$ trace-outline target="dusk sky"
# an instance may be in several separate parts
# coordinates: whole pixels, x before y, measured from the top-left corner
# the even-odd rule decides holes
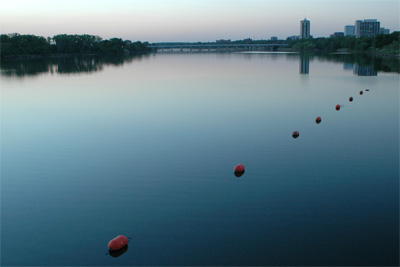
[[[292,35],[299,35],[300,21],[306,16],[311,22],[311,34],[315,37],[327,37],[334,32],[344,32],[344,25],[354,25],[354,21],[360,19],[378,19],[383,27],[390,29],[390,32],[399,31],[399,0],[337,0],[333,1],[313,0],[200,0],[91,0],[0,0],[0,25],[2,34],[14,33],[39,35],[45,37],[60,34],[88,34],[100,36],[105,39],[116,37],[126,40],[157,42],[186,41],[192,42],[201,41],[214,41],[218,39],[225,39],[238,40],[246,38],[259,39],[268,39],[273,35],[283,40]]]

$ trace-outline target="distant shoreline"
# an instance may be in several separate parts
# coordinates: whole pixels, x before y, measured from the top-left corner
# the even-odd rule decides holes
[[[11,35],[1,34],[0,50],[2,59],[29,59],[54,58],[84,56],[116,56],[121,57],[152,53],[157,53],[157,48],[163,48],[146,42],[123,40],[120,38],[113,38],[108,40],[104,40],[98,36],[84,34],[84,35],[59,34],[51,38],[32,35],[21,35],[17,33]],[[387,57],[400,58],[400,32],[393,32],[392,34],[386,35],[377,35],[374,37],[364,37],[342,36],[331,38],[317,38],[277,40],[254,40],[248,39],[233,41],[227,40],[222,44],[227,47],[224,52],[233,52],[242,51],[249,52],[258,50],[268,52],[265,48],[261,48],[257,46],[267,46],[272,50],[276,50],[280,52],[329,53],[336,52],[347,52],[365,54],[370,54]],[[216,47],[222,43],[217,41],[210,43],[193,43],[184,46],[185,49],[201,49],[198,45],[205,44],[210,52],[210,46]],[[183,47],[182,46],[168,44],[164,49],[178,49]],[[244,49],[237,50],[239,46]],[[250,45],[253,50],[249,49]]]
[[[116,55],[108,54],[84,53],[54,53],[56,54],[42,55],[28,54],[24,55],[20,55],[4,56],[1,60],[24,60],[47,59],[51,59],[77,57],[108,57]],[[234,53],[239,52],[247,54],[254,54],[258,53],[271,54],[285,54],[289,53],[294,54],[310,53],[321,54],[327,54],[327,51],[317,51],[319,50],[311,51],[298,51],[291,49],[286,49],[282,51],[232,51],[227,53]],[[400,54],[393,54],[377,52],[369,51],[348,51],[344,52],[340,51],[336,51],[334,52],[328,52],[328,54],[363,54],[382,57],[393,58],[400,60]],[[145,53],[140,53],[132,55],[130,54],[119,55],[119,57],[134,57],[158,52],[147,52]],[[217,52],[205,52],[208,53],[219,53]]]

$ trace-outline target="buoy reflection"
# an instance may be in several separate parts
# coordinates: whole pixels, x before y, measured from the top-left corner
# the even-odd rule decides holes
[[[115,258],[120,256],[125,253],[128,249],[128,245],[125,245],[125,246],[118,250],[110,250],[109,253],[110,256],[115,257]]]
[[[236,177],[241,177],[245,172],[246,171],[239,172],[235,171],[234,174]]]

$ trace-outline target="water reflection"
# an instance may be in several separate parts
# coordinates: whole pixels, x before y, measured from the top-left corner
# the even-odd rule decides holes
[[[2,60],[0,64],[1,74],[3,76],[8,76],[12,77],[15,76],[19,77],[26,76],[34,76],[46,73],[70,74],[79,73],[89,73],[103,70],[103,67],[108,65],[121,66],[125,63],[131,62],[134,60],[139,60],[149,55],[141,55],[143,56],[129,57],[71,57],[48,58],[42,59],[33,59],[11,60]]]
[[[346,70],[350,70],[352,71],[354,67],[354,63],[346,62],[344,62],[343,69]]]
[[[353,74],[359,76],[377,76],[377,72],[374,67],[373,65],[365,66],[361,66],[358,64],[354,63],[344,62],[343,68],[344,70],[353,71]]]
[[[240,177],[243,176],[243,175],[245,172],[246,171],[238,172],[235,171],[234,174],[236,177]]]
[[[353,71],[353,74],[359,76],[377,76],[379,72],[400,73],[399,59],[395,57],[386,57],[364,54],[341,53],[325,54],[312,54],[302,53],[304,54],[299,54],[300,58],[299,67],[299,74],[309,74],[309,66],[310,58],[312,61],[314,56],[318,56],[318,60],[322,61],[339,62],[343,62],[343,69]]]
[[[128,249],[128,245],[125,245],[124,247],[118,250],[113,251],[109,251],[109,255],[116,258],[117,257],[118,257],[125,253]]]
[[[353,73],[358,76],[377,76],[377,71],[375,70],[373,65],[367,66],[360,66],[357,64],[355,64],[354,68]]]
[[[309,74],[309,66],[310,56],[307,54],[301,54],[300,57],[300,74]]]
[[[40,59],[8,60],[4,60],[0,61],[0,65],[1,75],[11,77],[34,76],[46,73],[55,74],[53,73],[62,74],[91,73],[102,71],[105,66],[110,65],[119,66],[129,62],[141,60],[151,55],[140,55],[142,56],[130,57],[67,57]],[[292,53],[294,54],[287,54],[286,60],[299,60],[299,74],[309,74],[309,70],[310,60],[313,60],[314,56],[318,56],[318,60],[322,61],[339,62],[343,62],[345,70],[352,70],[354,75],[365,76],[375,76],[380,72],[387,72],[400,73],[399,59],[394,57],[383,57],[364,54],[305,54]],[[277,59],[278,54],[270,53],[267,58]],[[257,54],[246,54],[242,55],[250,59]],[[260,56],[265,56],[265,54],[260,54]],[[223,54],[225,58],[227,54]]]
[[[346,53],[344,54],[330,54],[325,56],[328,60],[336,62],[343,62],[344,64],[343,68],[346,70],[352,70],[355,75],[364,76],[376,76],[378,72],[400,73],[399,59],[395,57],[389,57],[377,56],[365,54],[356,54]]]

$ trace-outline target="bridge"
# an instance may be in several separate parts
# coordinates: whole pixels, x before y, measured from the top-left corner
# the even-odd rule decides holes
[[[209,51],[207,52],[216,51],[220,52],[227,51],[276,51],[281,48],[287,47],[287,44],[278,44],[280,43],[272,44],[232,44],[220,43],[222,44],[214,43],[194,43],[172,44],[165,44],[159,43],[161,44],[154,44],[147,47],[150,48],[155,52],[182,52]]]

